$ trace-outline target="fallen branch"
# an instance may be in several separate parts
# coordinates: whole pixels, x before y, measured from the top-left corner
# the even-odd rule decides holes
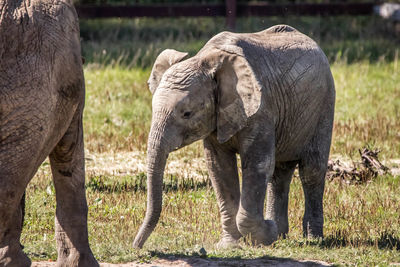
[[[369,181],[375,178],[379,175],[383,175],[391,172],[390,171],[389,168],[385,166],[379,161],[378,156],[381,150],[371,150],[368,148],[359,149],[359,153],[361,158],[361,162],[353,162],[352,165],[344,163],[339,160],[329,160],[328,165],[327,178],[328,180],[339,179],[348,183],[364,183]]]

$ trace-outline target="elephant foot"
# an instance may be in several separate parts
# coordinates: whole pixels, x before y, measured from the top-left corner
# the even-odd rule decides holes
[[[323,235],[319,233],[320,234],[304,233],[303,232],[303,236],[308,239],[311,240],[321,240],[323,239]]]
[[[285,220],[280,220],[273,218],[269,219],[277,224],[277,233],[279,238],[286,239],[287,235],[289,231],[289,228],[288,223],[281,222]]]
[[[279,238],[286,239],[288,234],[288,227],[279,227],[278,225],[277,229],[277,233]],[[275,220],[272,221],[276,222]]]
[[[315,239],[313,240],[322,239],[323,237],[323,223],[312,223],[308,221],[304,221],[306,222],[303,222],[303,236],[309,239]]]
[[[220,241],[216,244],[216,248],[219,249],[227,249],[240,248],[240,246],[238,240],[230,236],[223,236]]]
[[[238,228],[243,236],[249,236],[252,245],[270,245],[278,239],[278,231],[277,226],[275,222],[271,220],[263,220],[259,223],[254,226],[254,220],[251,224],[250,221],[238,223]]]
[[[31,266],[31,261],[22,250],[21,246],[19,244],[15,246],[5,246],[1,248],[0,249],[0,266],[15,267],[26,267]]]
[[[286,239],[288,234],[288,232],[278,232],[278,237],[282,239]]]
[[[85,253],[74,252],[73,254],[72,252],[66,257],[60,257],[58,258],[56,266],[59,267],[73,267],[77,266],[98,267],[99,265],[98,263],[91,252]]]
[[[255,231],[254,235],[251,236],[251,240],[252,244],[257,246],[260,245],[270,245],[278,239],[278,231],[276,223],[272,220],[264,220],[261,227]]]

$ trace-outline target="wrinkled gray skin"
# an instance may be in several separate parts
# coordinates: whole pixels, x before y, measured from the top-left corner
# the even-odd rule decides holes
[[[272,244],[280,234],[285,236],[288,231],[288,197],[289,187],[294,169],[298,164],[305,197],[305,212],[303,222],[304,235],[311,237],[323,237],[323,204],[324,180],[330,147],[334,110],[335,94],[334,83],[326,57],[314,41],[289,26],[279,25],[258,33],[242,34],[223,32],[214,37],[193,57],[182,61],[187,54],[172,50],[166,50],[160,54],[155,63],[149,81],[149,87],[153,94],[153,119],[148,141],[148,188],[147,209],[145,219],[134,241],[134,247],[141,248],[155,227],[162,209],[162,180],[167,157],[170,152],[203,138],[209,173],[217,197],[223,231],[219,247],[235,245],[240,237],[249,235],[254,244]],[[236,153],[240,154],[243,177],[240,191],[236,157]],[[267,189],[267,221],[262,212]]]
[[[87,207],[84,184],[84,158],[82,120],[85,94],[77,15],[71,1],[51,0],[0,0],[0,177],[0,266],[30,266],[30,261],[21,249],[20,238],[22,227],[22,210],[21,199],[28,184],[42,162],[49,155],[56,193],[57,206],[56,211],[55,226],[58,255],[57,266],[98,266],[88,245],[87,218]]]

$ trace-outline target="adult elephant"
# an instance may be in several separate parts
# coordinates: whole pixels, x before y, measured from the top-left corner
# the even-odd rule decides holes
[[[164,169],[169,152],[187,145],[199,139],[203,139],[209,174],[218,200],[223,231],[219,245],[223,247],[235,244],[241,236],[249,235],[255,244],[271,244],[280,235],[288,233],[288,197],[289,187],[294,169],[298,164],[305,197],[305,212],[303,222],[303,234],[313,237],[323,237],[323,196],[325,175],[330,147],[334,111],[335,93],[334,84],[327,58],[315,42],[290,26],[278,25],[260,32],[245,34],[225,32],[216,35],[193,57],[182,61],[187,54],[172,50],[165,50],[157,57],[149,81],[149,87],[153,95],[153,116],[148,142],[148,191],[146,216],[134,242],[134,247],[141,248],[156,225],[162,208],[162,183]],[[242,190],[240,190],[236,158],[236,153],[240,154],[242,170]],[[267,186],[268,190],[267,207],[267,220],[262,216]]]
[[[0,182],[0,266],[30,266],[30,260],[22,251],[20,243],[23,213],[20,203],[26,187],[42,162],[49,155],[56,193],[57,203],[55,225],[58,256],[58,266],[98,266],[89,247],[87,227],[87,205],[85,195],[84,147],[82,125],[82,113],[84,106],[85,91],[80,48],[79,26],[76,12],[70,0],[0,0]]]

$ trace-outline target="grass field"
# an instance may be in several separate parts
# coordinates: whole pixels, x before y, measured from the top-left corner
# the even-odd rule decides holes
[[[299,178],[294,178],[291,186],[289,210],[290,233],[288,239],[278,241],[270,247],[255,248],[242,241],[242,249],[230,250],[216,250],[212,245],[218,241],[221,230],[215,196],[207,178],[206,170],[201,170],[201,179],[186,170],[196,169],[191,165],[202,159],[202,144],[198,142],[171,154],[170,159],[186,164],[166,176],[162,217],[156,229],[140,252],[130,248],[135,234],[143,219],[145,210],[145,173],[134,166],[136,161],[127,159],[126,170],[131,168],[137,171],[114,174],[91,171],[87,173],[87,194],[89,209],[89,231],[91,247],[96,257],[105,262],[150,261],[156,257],[179,256],[200,256],[200,248],[204,247],[209,258],[247,258],[278,257],[298,259],[316,259],[343,265],[383,266],[400,262],[400,178],[387,174],[364,184],[347,184],[337,180],[327,182],[324,202],[325,208],[325,240],[309,241],[302,238],[301,225],[304,208],[304,199]],[[85,72],[87,94],[84,118],[86,150],[89,164],[103,164],[105,169],[111,168],[114,162],[98,161],[95,158],[117,155],[129,155],[130,151],[138,152],[138,158],[144,158],[151,117],[151,95],[146,86],[152,62],[161,50],[168,47],[188,52],[192,55],[214,34],[223,30],[223,18],[203,19],[153,20],[149,19],[90,21],[81,21],[83,53],[86,59]],[[318,41],[330,60],[337,90],[334,136],[331,152],[334,157],[357,159],[358,149],[364,146],[381,149],[381,159],[400,158],[400,84],[399,41],[390,31],[390,26],[376,17],[302,18],[287,17],[283,18],[240,19],[238,31],[256,31],[278,23],[289,23]],[[26,218],[22,241],[29,256],[35,259],[55,259],[54,221],[55,201],[54,191],[47,163],[44,163],[28,188]]]

